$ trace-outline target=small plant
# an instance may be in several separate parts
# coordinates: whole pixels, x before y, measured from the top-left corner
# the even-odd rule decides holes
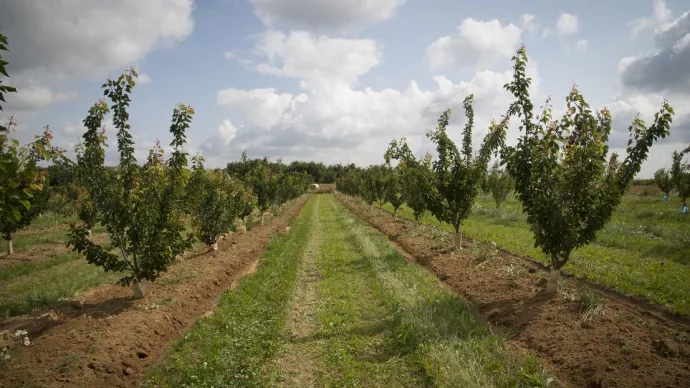
[[[495,243],[486,243],[478,241],[475,241],[472,249],[473,251],[474,260],[479,263],[483,263],[494,257],[497,252],[497,248]]]
[[[579,299],[581,306],[580,310],[581,314],[581,320],[584,322],[591,322],[597,318],[597,317],[605,314],[604,298],[599,294],[593,291],[589,288],[585,286],[581,286],[579,290]]]

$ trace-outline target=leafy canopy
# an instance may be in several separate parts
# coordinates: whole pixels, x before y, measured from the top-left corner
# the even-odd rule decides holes
[[[671,106],[665,100],[660,110],[655,114],[654,123],[648,128],[638,114],[629,128],[630,137],[626,151],[626,157],[621,163],[616,152],[606,161],[608,150],[607,142],[611,127],[611,117],[608,108],[594,113],[575,86],[566,99],[566,112],[560,120],[552,120],[549,101],[545,104],[542,114],[535,118],[529,95],[531,80],[525,73],[527,58],[525,47],[521,47],[513,58],[514,64],[514,79],[504,87],[517,98],[509,107],[507,117],[517,115],[521,120],[519,128],[522,134],[515,146],[505,147],[503,157],[510,175],[514,178],[516,194],[521,203],[535,237],[535,245],[552,257],[553,268],[558,269],[567,262],[573,249],[587,244],[595,239],[597,231],[603,228],[647,156],[649,149],[655,141],[668,135],[673,113]]]
[[[169,159],[164,161],[164,153],[158,141],[150,151],[147,161],[142,168],[137,167],[134,155],[134,143],[130,130],[128,108],[130,104],[130,97],[137,75],[133,68],[114,80],[109,80],[103,85],[104,95],[112,101],[109,111],[113,113],[113,122],[117,130],[117,141],[120,160],[116,175],[99,175],[104,169],[99,157],[94,164],[86,166],[88,176],[101,176],[100,189],[89,187],[89,191],[99,193],[92,199],[99,210],[98,219],[105,227],[110,236],[111,244],[119,253],[113,252],[110,248],[96,244],[88,238],[88,231],[82,226],[72,228],[69,233],[68,246],[85,255],[87,262],[103,267],[106,271],[129,272],[118,282],[123,285],[144,280],[154,281],[178,255],[191,247],[193,237],[185,234],[186,227],[183,221],[183,204],[186,175],[187,155],[183,148],[186,141],[185,132],[191,122],[194,112],[191,107],[179,103],[174,109],[170,129],[173,139],[170,144],[173,151]],[[94,142],[94,148],[102,147],[102,143]]]

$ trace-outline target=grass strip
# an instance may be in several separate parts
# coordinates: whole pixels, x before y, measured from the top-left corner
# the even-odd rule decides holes
[[[265,386],[266,382],[261,370],[266,362],[276,355],[283,344],[284,330],[300,259],[310,238],[311,214],[317,209],[313,196],[291,226],[290,232],[272,242],[263,255],[256,272],[242,280],[237,288],[223,295],[216,311],[211,317],[199,319],[185,336],[176,343],[163,361],[153,367],[148,373],[144,382],[144,386],[187,387]]]
[[[536,358],[517,356],[506,351],[503,338],[497,335],[480,319],[477,310],[454,293],[440,288],[437,279],[418,266],[407,262],[388,242],[385,236],[375,231],[367,224],[340,205],[343,215],[340,221],[344,228],[351,231],[354,243],[358,246],[371,267],[386,296],[385,300],[390,310],[394,312],[393,329],[394,348],[399,355],[410,354],[428,378],[425,385],[444,387],[543,387],[551,385],[554,379],[546,373]]]

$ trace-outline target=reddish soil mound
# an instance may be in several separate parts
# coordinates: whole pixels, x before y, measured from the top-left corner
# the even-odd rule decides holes
[[[248,234],[235,233],[220,241],[218,251],[210,252],[205,248],[193,252],[171,267],[167,273],[150,286],[147,296],[139,301],[131,299],[132,289],[102,284],[76,299],[38,317],[19,317],[4,325],[12,330],[26,329],[33,344],[15,350],[7,366],[0,369],[0,387],[14,387],[32,384],[53,387],[119,387],[136,385],[148,367],[162,358],[175,340],[190,328],[199,317],[209,314],[215,306],[221,293],[234,285],[245,274],[253,270],[263,251],[275,235],[284,233],[286,227],[299,213],[307,198],[305,197],[289,205],[283,216],[274,218],[265,226],[255,225]]]
[[[540,358],[544,365],[555,374],[562,384],[583,387],[690,387],[690,324],[686,320],[666,316],[653,308],[644,308],[644,303],[634,303],[609,293],[603,296],[604,315],[598,315],[591,321],[583,321],[581,304],[578,300],[579,285],[576,279],[566,279],[561,286],[563,290],[556,298],[544,298],[540,292],[540,284],[544,283],[547,275],[542,266],[499,249],[484,262],[478,263],[469,248],[457,253],[453,250],[449,234],[427,227],[417,227],[412,222],[394,219],[390,214],[373,211],[339,194],[339,199],[355,213],[385,234],[401,249],[433,272],[448,286],[478,306],[480,313],[496,328],[508,334],[508,344],[527,349]],[[470,248],[475,242],[464,240],[466,247]]]

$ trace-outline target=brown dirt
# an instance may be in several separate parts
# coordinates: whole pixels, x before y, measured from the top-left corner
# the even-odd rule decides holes
[[[65,243],[46,243],[32,246],[18,251],[7,257],[6,253],[0,254],[0,270],[5,269],[20,264],[51,259],[59,255],[65,255],[72,252],[71,248],[66,247]],[[108,235],[104,233],[99,233],[92,236],[93,241],[97,243],[102,244],[108,241]]]
[[[284,232],[286,227],[299,213],[308,197],[304,197],[289,205],[284,216],[272,218],[266,226],[255,225],[247,234],[230,234],[219,242],[219,251],[209,252],[205,246],[187,255],[155,283],[150,284],[148,294],[141,300],[132,300],[132,289],[110,285],[98,286],[62,306],[37,317],[16,317],[10,323],[13,330],[20,328],[27,330],[32,343],[29,347],[15,348],[7,365],[0,369],[0,387],[13,387],[31,384],[50,387],[117,387],[136,386],[148,367],[163,357],[174,341],[190,328],[199,317],[212,312],[220,295],[245,274],[250,272],[264,250],[276,235]]]
[[[543,267],[535,263],[499,249],[488,260],[478,263],[472,253],[475,242],[464,238],[464,249],[459,252],[453,251],[448,233],[427,227],[417,227],[412,222],[394,219],[390,214],[373,210],[339,194],[339,199],[354,212],[388,237],[418,262],[430,270],[451,288],[476,305],[484,318],[495,328],[507,334],[509,346],[527,349],[538,357],[547,368],[553,372],[563,385],[582,387],[690,387],[690,323],[683,319],[667,317],[656,309],[644,307],[644,303],[633,303],[612,293],[603,294],[605,312],[590,322],[583,322],[579,294],[579,281],[571,278],[563,279],[558,297],[552,298],[544,297],[539,286],[548,276]]]

